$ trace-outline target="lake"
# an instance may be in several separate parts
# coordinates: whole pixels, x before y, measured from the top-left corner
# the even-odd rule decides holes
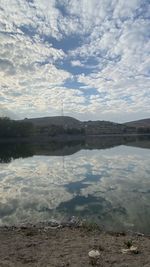
[[[0,225],[10,225],[24,223],[36,223],[42,221],[48,221],[52,219],[60,220],[64,220],[74,216],[91,221],[96,222],[106,230],[121,231],[127,230],[136,231],[144,233],[150,233],[150,137],[146,136],[138,137],[121,137],[114,136],[110,137],[95,137],[84,140],[69,141],[57,143],[53,141],[48,143],[40,144],[0,143]]]

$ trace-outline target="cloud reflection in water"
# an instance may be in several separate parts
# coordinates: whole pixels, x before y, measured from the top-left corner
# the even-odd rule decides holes
[[[16,159],[9,163],[0,165],[1,169],[0,178],[1,182],[0,189],[0,212],[1,224],[11,224],[30,221],[35,222],[46,220],[53,218],[62,218],[73,215],[90,218],[99,222],[109,229],[111,228],[119,230],[128,228],[149,232],[150,218],[150,150],[123,146],[113,148],[104,150],[82,150],[73,155],[63,157],[53,156],[37,156],[21,159]]]

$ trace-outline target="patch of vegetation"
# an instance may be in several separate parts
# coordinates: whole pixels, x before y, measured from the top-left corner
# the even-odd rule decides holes
[[[128,240],[123,243],[128,247],[126,248],[130,249],[132,247],[133,243],[133,241],[132,240]]]
[[[84,223],[83,221],[81,225],[82,229],[83,229],[89,232],[97,231],[101,231],[102,229],[101,228],[96,222],[84,221]]]
[[[0,138],[10,138],[23,137],[27,137],[31,136],[34,132],[34,127],[32,123],[30,122],[22,121],[18,121],[12,120],[6,117],[2,118],[0,118]]]

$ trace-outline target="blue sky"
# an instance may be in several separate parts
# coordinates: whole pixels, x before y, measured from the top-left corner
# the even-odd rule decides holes
[[[35,117],[61,115],[62,99],[64,107],[64,114],[75,117],[82,120],[96,119],[103,120],[110,120],[118,122],[133,120],[150,116],[150,11],[150,0],[50,0],[12,0],[10,5],[10,0],[0,1],[0,115],[7,116],[14,118]]]

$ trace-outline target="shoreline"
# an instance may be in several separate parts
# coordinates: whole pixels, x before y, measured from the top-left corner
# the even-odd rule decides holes
[[[91,228],[85,225],[80,226],[74,225],[65,225],[61,226],[57,225],[33,225],[27,224],[29,225],[11,226],[0,226],[0,238],[1,242],[0,249],[0,267],[20,267],[24,266],[33,267],[75,267],[92,266],[88,254],[90,250],[95,249],[99,251],[100,257],[95,266],[110,267],[110,266],[119,267],[135,267],[140,266],[149,267],[150,259],[149,251],[150,245],[150,236],[145,235],[138,233],[128,233],[106,232],[96,228]],[[137,253],[122,253],[123,249],[126,250],[128,242],[131,242],[137,249]]]
[[[77,229],[84,230],[88,232],[95,232],[95,231],[112,235],[121,235],[128,236],[126,235],[139,236],[146,237],[150,238],[150,233],[139,232],[139,231],[129,229],[125,230],[125,229],[117,231],[112,229],[110,230],[92,221],[80,220],[76,217],[72,216],[70,220],[60,221],[55,220],[53,219],[49,221],[40,221],[34,224],[34,223],[27,222],[29,223],[8,224],[4,224],[0,225],[0,232],[4,230],[5,231],[20,231],[25,229],[29,229],[33,230],[35,229],[40,231],[40,230],[44,231],[48,229],[54,230],[69,229]]]
[[[37,135],[29,137],[18,137],[0,138],[0,143],[35,143],[35,144],[40,142],[41,143],[53,141],[58,142],[77,141],[82,141],[87,139],[90,138],[113,137],[142,137],[144,136],[149,137],[150,135],[150,133],[126,133],[116,134],[118,133],[110,134],[89,135],[60,135],[52,137],[52,136]]]

